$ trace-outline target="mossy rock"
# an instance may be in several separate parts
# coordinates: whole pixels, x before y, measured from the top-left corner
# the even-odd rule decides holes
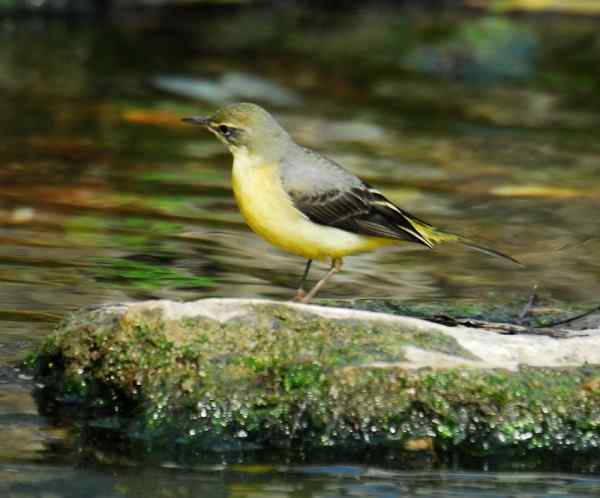
[[[596,450],[600,444],[600,330],[588,330],[563,339],[525,335],[503,335],[488,331],[438,325],[421,319],[354,310],[265,301],[209,299],[190,303],[159,301],[106,306],[82,310],[68,317],[30,359],[40,389],[37,396],[43,413],[48,415],[65,410],[87,426],[110,431],[129,441],[140,441],[153,448],[189,447],[201,452],[260,449],[393,448],[400,450],[459,451],[469,455],[493,454],[506,450]]]

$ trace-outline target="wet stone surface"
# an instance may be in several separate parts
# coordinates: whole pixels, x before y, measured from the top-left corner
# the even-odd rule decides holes
[[[184,303],[163,300],[88,308],[69,316],[29,359],[40,387],[36,397],[42,413],[63,418],[67,414],[89,427],[157,449],[184,447],[197,451],[244,451],[289,448],[308,451],[329,448],[394,448],[399,451],[454,452],[476,455],[526,450],[596,452],[600,441],[600,328],[579,331],[567,338],[509,335],[469,328],[443,326],[420,319],[365,311],[255,300],[213,299]]]

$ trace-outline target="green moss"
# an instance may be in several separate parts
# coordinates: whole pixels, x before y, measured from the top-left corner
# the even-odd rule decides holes
[[[159,447],[180,444],[209,450],[287,447],[307,448],[400,445],[420,437],[431,438],[440,451],[460,449],[470,454],[493,453],[505,448],[554,450],[561,449],[589,450],[600,446],[600,391],[597,387],[600,367],[561,369],[524,368],[517,372],[479,369],[409,370],[402,368],[403,348],[410,345],[466,358],[470,356],[452,339],[443,335],[403,329],[385,322],[362,323],[351,320],[329,320],[284,306],[257,305],[241,318],[222,323],[204,318],[168,321],[158,311],[128,312],[87,311],[71,316],[51,335],[33,360],[37,379],[46,385],[39,398],[45,407],[77,402],[83,416],[99,421],[119,415],[118,430],[129,437],[149,441]]]
[[[435,321],[436,317],[469,318],[483,320],[490,322],[513,323],[521,325],[527,324],[534,327],[545,327],[555,322],[572,317],[590,310],[589,305],[578,305],[553,300],[547,297],[544,298],[545,306],[529,308],[526,323],[522,323],[521,315],[528,301],[528,295],[521,298],[499,304],[481,303],[463,303],[450,304],[446,302],[414,303],[391,299],[370,299],[348,300],[322,299],[317,300],[320,305],[333,307],[345,306],[353,309],[420,318]]]
[[[319,304],[326,306],[349,306],[354,309],[384,313],[402,316],[409,316],[426,319],[441,315],[457,318],[477,318],[492,321],[496,320],[510,322],[517,318],[526,302],[519,302],[511,304],[494,305],[478,303],[462,303],[458,304],[438,303],[413,303],[391,299],[363,299],[359,300],[353,300],[349,303],[336,300],[319,300]]]

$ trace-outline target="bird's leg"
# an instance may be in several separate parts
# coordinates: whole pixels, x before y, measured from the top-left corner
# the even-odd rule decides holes
[[[302,301],[302,300],[305,296],[304,285],[306,282],[310,269],[312,263],[312,259],[308,259],[307,262],[299,287],[293,299],[295,301]]]
[[[332,258],[332,265],[329,271],[311,290],[306,296],[301,299],[301,302],[307,304],[316,294],[330,278],[341,270],[343,262],[341,258]]]

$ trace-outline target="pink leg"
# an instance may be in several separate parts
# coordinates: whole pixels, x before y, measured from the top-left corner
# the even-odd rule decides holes
[[[333,258],[331,268],[327,274],[313,287],[307,295],[299,300],[303,303],[308,304],[311,300],[316,294],[325,284],[330,278],[341,270],[343,262],[341,258]]]

